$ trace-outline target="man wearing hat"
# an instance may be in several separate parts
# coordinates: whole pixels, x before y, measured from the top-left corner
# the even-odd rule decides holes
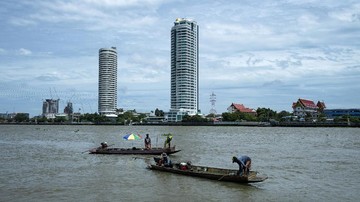
[[[234,162],[238,163],[239,167],[238,175],[245,175],[245,176],[249,174],[249,172],[251,165],[251,158],[245,155],[243,156],[237,157],[233,156],[232,160],[233,164]]]

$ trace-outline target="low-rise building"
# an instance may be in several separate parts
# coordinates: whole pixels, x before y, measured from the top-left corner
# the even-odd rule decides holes
[[[293,110],[293,115],[298,117],[301,118],[309,117],[309,115],[312,119],[316,119],[321,112],[326,108],[325,103],[323,102],[318,101],[316,105],[314,102],[315,101],[299,98],[297,102],[294,102],[292,106]]]
[[[253,109],[245,107],[243,104],[240,104],[232,103],[227,109],[229,113],[233,113],[237,111],[239,112],[246,113],[251,115],[256,116],[256,111]]]
[[[165,119],[165,117],[163,116],[147,116],[145,119],[147,123],[163,123]]]
[[[188,115],[188,111],[184,109],[174,110],[176,109],[171,109],[170,111],[165,113],[164,121],[165,120],[167,122],[178,122],[182,121],[183,117],[186,115]]]
[[[332,119],[337,117],[346,116],[356,117],[360,117],[360,109],[326,109],[322,112],[326,115],[327,118]]]

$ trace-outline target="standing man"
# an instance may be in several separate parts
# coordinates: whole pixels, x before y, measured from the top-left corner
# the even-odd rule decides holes
[[[164,148],[166,148],[167,144],[169,149],[171,146],[170,141],[171,143],[172,137],[172,135],[170,134],[164,134],[167,136],[165,141],[164,144]]]
[[[145,149],[151,149],[151,140],[148,133],[147,135],[146,133],[146,138],[144,140],[145,145]]]
[[[235,162],[239,164],[239,168],[238,175],[242,175],[247,176],[249,173],[251,166],[251,158],[245,155],[243,156],[237,157],[233,156],[232,160],[233,164]]]

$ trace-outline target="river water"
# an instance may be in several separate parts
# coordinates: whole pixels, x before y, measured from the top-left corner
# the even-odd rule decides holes
[[[277,127],[211,127],[159,126],[74,126],[0,125],[0,146],[1,150],[0,169],[0,201],[197,201],[360,201],[360,128],[299,128]],[[182,151],[171,156],[172,161],[191,161],[193,164],[237,169],[238,165],[232,164],[231,156],[245,154],[252,158],[252,169],[268,176],[266,181],[249,185],[210,180],[148,170],[146,166],[152,162],[152,156],[92,155],[84,151],[97,146],[104,140],[119,147],[143,147],[143,141],[126,141],[121,138],[128,133],[150,134],[153,146],[162,146],[165,138],[159,134],[166,133],[174,133],[173,144]]]

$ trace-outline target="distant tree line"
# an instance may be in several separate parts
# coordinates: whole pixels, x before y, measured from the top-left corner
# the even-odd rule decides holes
[[[121,124],[125,125],[133,123],[146,123],[146,119],[147,115],[144,113],[137,113],[135,109],[124,112],[122,109],[116,110],[120,113],[117,117],[111,118],[95,113],[90,114],[90,113],[81,114],[81,115],[68,118],[66,117],[57,117],[54,119],[49,119],[43,116],[31,118],[25,113],[18,113],[14,117],[10,119],[0,118],[0,122],[6,122],[27,123],[36,122],[40,123],[43,122],[48,123],[85,122],[90,122],[95,124],[110,123],[117,124]],[[232,113],[226,112],[222,113],[221,117],[222,117],[221,121],[228,122],[250,121],[253,122],[266,122],[277,121],[281,122],[286,121],[298,121],[294,119],[284,119],[284,117],[293,117],[292,113],[285,111],[277,112],[271,109],[267,108],[258,108],[256,111],[256,116],[246,113],[239,112],[237,111]],[[191,116],[187,115],[184,116],[182,122],[211,122],[218,116],[214,114],[210,114],[205,117],[198,115]],[[352,117],[348,115],[333,118],[335,123],[347,122],[356,123],[360,123],[360,117]],[[156,117],[164,117],[164,111],[157,108],[153,112]],[[323,114],[320,114],[315,121],[319,122],[323,122],[327,121],[327,117]],[[305,121],[314,121],[310,114],[305,116]]]
[[[227,112],[223,113],[222,114],[222,120],[225,121],[231,121],[229,122],[238,121],[248,121],[267,122],[271,120],[273,120],[280,121],[282,117],[289,116],[291,115],[291,113],[286,111],[282,111],[278,113],[275,111],[268,108],[258,108],[256,111],[256,116],[250,114],[237,111],[232,113]]]
[[[256,116],[250,114],[237,111],[232,113],[226,112],[222,113],[222,121],[230,122],[241,121],[263,122],[267,122],[271,120],[275,120],[280,121],[282,117],[291,115],[291,113],[284,111],[282,111],[279,113],[268,108],[258,108],[256,111]],[[216,116],[215,114],[209,114],[204,118],[199,115],[190,116],[186,114],[183,118],[182,122],[206,122],[213,121],[213,119],[217,117]]]
[[[232,113],[226,112],[222,113],[222,121],[227,122],[238,122],[242,121],[257,122],[267,122],[276,121],[280,122],[289,121],[298,121],[298,119],[292,118],[288,119],[284,119],[284,117],[292,117],[292,113],[282,110],[284,111],[277,112],[269,108],[258,108],[256,111],[256,116],[254,115],[237,111]],[[183,117],[183,122],[203,122],[212,121],[217,116],[214,114],[210,114],[203,118],[200,115],[190,116],[187,115]],[[346,122],[348,121],[354,123],[360,123],[360,117],[341,116],[334,118],[334,123]],[[321,112],[315,121],[320,122],[327,122],[327,117]],[[304,121],[314,121],[312,115],[308,114],[304,117]]]
[[[347,115],[343,115],[345,116],[342,116],[334,118],[334,122],[337,123],[342,122],[346,122],[348,121],[352,123],[360,123],[360,117],[354,117]]]

